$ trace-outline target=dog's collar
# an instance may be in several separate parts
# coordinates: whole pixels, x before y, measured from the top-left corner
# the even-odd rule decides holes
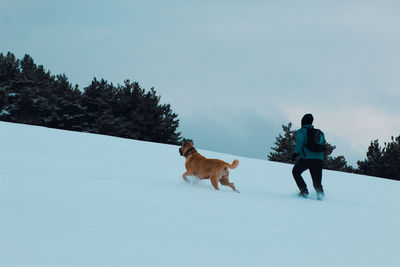
[[[189,153],[193,152],[192,151],[196,152],[196,149],[193,147],[191,147],[191,148],[187,150],[184,154],[184,157],[188,157]]]

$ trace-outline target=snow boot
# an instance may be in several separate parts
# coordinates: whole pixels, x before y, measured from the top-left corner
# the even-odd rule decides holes
[[[320,200],[321,201],[325,199],[325,195],[323,191],[317,191],[317,200]]]
[[[299,197],[306,198],[308,197],[309,193],[307,189],[307,188],[300,190]]]

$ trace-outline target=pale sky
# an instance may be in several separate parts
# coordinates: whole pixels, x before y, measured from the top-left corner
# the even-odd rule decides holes
[[[281,125],[290,122],[298,129],[302,115],[311,112],[315,117],[314,126],[323,130],[329,143],[338,146],[333,155],[343,155],[354,167],[357,160],[363,160],[371,140],[379,139],[381,144],[400,134],[400,1],[237,1],[233,0],[215,1],[114,1],[0,0],[0,51],[4,53],[10,51],[20,58],[27,54],[54,74],[65,73],[71,83],[78,84],[82,90],[95,77],[122,84],[125,79],[138,82],[146,89],[155,88],[163,103],[169,103],[179,116],[181,136],[193,139],[198,148],[264,159],[281,131]]]

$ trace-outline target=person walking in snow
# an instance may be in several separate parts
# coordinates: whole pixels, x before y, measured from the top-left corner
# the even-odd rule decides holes
[[[296,143],[294,151],[292,155],[292,159],[294,162],[299,155],[301,158],[297,160],[292,170],[293,177],[300,191],[298,196],[306,198],[309,194],[306,184],[301,174],[308,169],[310,172],[312,178],[314,189],[317,191],[317,200],[323,200],[325,196],[322,184],[323,153],[326,149],[326,142],[322,131],[314,128],[312,124],[314,119],[312,114],[305,114],[301,121],[301,129],[296,131]]]

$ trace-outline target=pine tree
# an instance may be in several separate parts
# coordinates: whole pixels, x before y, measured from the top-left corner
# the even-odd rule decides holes
[[[361,174],[392,179],[400,180],[400,136],[396,137],[397,138],[392,137],[390,142],[385,144],[383,148],[380,147],[378,140],[372,141],[370,145],[366,154],[366,159],[362,161],[357,161],[358,167],[357,172]]]
[[[53,106],[51,116],[48,123],[48,127],[70,130],[80,131],[84,131],[83,120],[86,111],[81,102],[82,94],[77,85],[76,84],[74,88],[69,82],[65,74],[61,75],[57,75],[52,82],[53,85],[51,102]]]
[[[20,76],[19,62],[12,53],[8,52],[7,55],[3,55],[3,53],[0,53],[0,120],[7,121],[11,121],[11,115],[16,108],[14,101],[18,96],[15,88]]]
[[[179,125],[179,121],[177,118],[177,114],[173,113],[170,104],[160,104],[160,96],[157,96],[156,92],[153,87],[147,92],[141,88],[139,84],[135,82],[132,83],[128,80],[126,80],[123,86],[119,86],[117,96],[117,102],[115,106],[114,113],[118,115],[124,123],[130,129],[130,133],[125,134],[133,134],[135,139],[173,144],[179,144],[181,137],[177,129]]]
[[[154,88],[150,88],[152,89],[144,95],[144,102],[139,107],[142,112],[143,116],[141,121],[144,133],[145,139],[150,140],[157,142],[164,142],[174,144],[179,144],[179,137],[180,133],[177,133],[176,130],[179,126],[179,122],[177,119],[177,114],[173,113],[171,109],[169,104],[165,105],[160,105],[160,96],[157,96]]]
[[[273,161],[275,161],[285,163],[293,163],[292,159],[291,161],[291,156],[294,151],[295,145],[295,131],[291,130],[292,124],[290,121],[286,126],[282,124],[282,128],[284,133],[283,137],[280,133],[279,135],[276,139],[275,143],[275,147],[270,148],[276,152],[271,152],[268,156],[268,160]]]
[[[18,73],[15,80],[8,80],[8,97],[7,102],[11,105],[6,108],[9,114],[4,120],[23,123],[40,125],[43,124],[48,114],[48,110],[49,104],[46,100],[48,86],[50,81],[50,73],[45,71],[42,66],[37,66],[31,57],[26,54],[22,60],[18,61]]]
[[[114,119],[112,107],[112,104],[115,100],[116,92],[116,88],[103,79],[102,78],[99,82],[95,77],[90,85],[84,88],[81,101],[82,105],[85,110],[84,125],[86,131],[93,133],[114,135]]]
[[[74,90],[65,75],[61,75],[53,76],[41,66],[37,66],[33,60],[29,55],[25,55],[22,60],[16,60],[14,54],[8,53],[7,56],[0,54],[0,100],[1,106],[0,115],[0,119],[5,121],[23,123],[63,129],[72,129],[79,130],[80,128],[74,126],[80,123],[78,119],[82,114],[82,110],[77,103],[80,97],[80,92],[76,86]]]
[[[357,162],[358,166],[358,172],[362,174],[374,176],[382,176],[383,170],[382,171],[383,159],[383,151],[379,144],[378,140],[373,140],[375,141],[371,141],[371,142],[366,155],[366,159],[363,161],[359,161]]]
[[[331,156],[326,153],[324,153],[324,164],[323,168],[326,169],[338,171],[354,173],[356,171],[355,170],[352,166],[348,165],[346,160],[344,156],[342,155],[334,157]]]
[[[400,180],[400,136],[394,138],[392,135],[391,139],[392,141],[386,144],[384,150],[383,154],[384,174],[386,178]]]

